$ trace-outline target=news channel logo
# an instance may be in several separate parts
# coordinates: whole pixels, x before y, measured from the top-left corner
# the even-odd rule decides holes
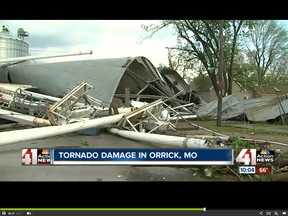
[[[49,165],[51,164],[52,156],[52,149],[22,149],[22,165]]]
[[[267,149],[255,150],[257,149],[242,149],[236,158],[236,162],[240,165],[239,168],[239,174],[271,174],[272,172],[272,167],[270,166],[263,166],[263,164],[269,163],[273,163],[275,160],[275,155],[274,151]],[[257,164],[261,164],[261,166],[256,166]]]
[[[273,163],[275,160],[275,155],[274,151],[266,149],[257,150],[255,149],[242,149],[236,158],[236,162],[242,165],[248,166],[255,165],[258,163]]]

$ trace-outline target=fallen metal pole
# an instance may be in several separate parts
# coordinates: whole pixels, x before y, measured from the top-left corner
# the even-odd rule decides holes
[[[202,129],[203,130],[219,136],[224,137],[229,137],[229,136],[219,133],[203,127],[193,123],[189,122],[188,123],[194,127],[199,128],[197,129]]]
[[[70,53],[55,55],[47,55],[31,56],[17,57],[2,59],[0,59],[0,64],[11,63],[11,62],[20,61],[33,60],[40,59],[53,58],[60,57],[64,57],[80,55],[91,55],[93,53],[91,49],[89,52],[82,52]]]
[[[191,118],[195,119],[199,117],[196,115],[182,115],[180,116],[175,116],[170,118],[169,120],[173,120],[184,119],[193,119]]]
[[[208,148],[206,141],[206,140],[202,139],[198,139],[189,137],[181,137],[165,135],[154,134],[150,134],[138,132],[121,130],[116,128],[109,128],[108,131],[113,134],[118,135],[125,138],[142,141],[166,145],[175,147],[188,148]]]
[[[49,121],[49,120],[44,119],[35,117],[28,115],[16,112],[13,111],[0,109],[0,118],[6,119],[8,120],[17,122],[24,125],[37,126],[49,126],[51,125]]]
[[[14,143],[21,142],[38,139],[69,133],[85,129],[102,126],[116,123],[121,119],[124,114],[118,114],[116,115],[108,116],[76,123],[69,124],[65,125],[55,126],[50,126],[42,128],[37,128],[18,130],[16,131],[0,132],[0,145],[5,145]]]
[[[190,135],[190,137],[201,139],[220,139],[222,141],[227,141],[231,138],[229,137],[218,136],[204,135]]]

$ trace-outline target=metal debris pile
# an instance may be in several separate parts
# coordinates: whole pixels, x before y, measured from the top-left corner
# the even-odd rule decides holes
[[[82,121],[84,119],[93,119],[97,113],[101,110],[101,101],[89,96],[88,93],[93,87],[85,82],[82,82],[68,93],[62,98],[54,97],[34,92],[33,86],[25,85],[1,84],[0,89],[0,113],[1,117],[12,121],[39,126],[59,125]]]

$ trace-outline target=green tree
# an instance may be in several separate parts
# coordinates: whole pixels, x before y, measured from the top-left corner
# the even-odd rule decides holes
[[[171,62],[169,66],[175,70],[175,65],[179,65],[179,62],[183,64],[188,64],[190,69],[193,68],[193,62],[196,58],[201,63],[207,72],[219,101],[221,100],[223,95],[230,94],[232,93],[232,89],[234,58],[237,53],[237,49],[239,45],[238,40],[239,36],[244,32],[242,27],[250,25],[249,21],[239,20],[225,20],[223,24],[224,34],[224,44],[223,53],[224,57],[223,66],[223,76],[219,76],[218,71],[214,70],[211,70],[211,66],[215,68],[219,68],[220,50],[219,42],[220,30],[220,26],[221,22],[218,20],[164,20],[158,25],[142,26],[145,30],[149,31],[152,35],[161,29],[172,25],[177,35],[177,46],[169,49],[172,50],[178,50],[176,58],[181,60]],[[224,80],[218,83],[219,78]]]
[[[203,74],[200,74],[200,75],[194,78],[193,81],[194,84],[196,88],[200,91],[206,90],[207,88],[207,86],[211,86],[211,81],[209,77]]]
[[[254,22],[254,29],[250,31],[249,35],[245,41],[247,57],[250,64],[254,66],[254,70],[250,77],[255,79],[258,85],[266,84],[269,83],[281,80],[287,76],[287,55],[288,36],[287,31],[284,27],[279,25],[275,20],[258,20]]]
[[[186,53],[176,49],[170,48],[168,48],[168,57],[169,67],[179,73],[183,79],[189,83],[192,81],[193,77],[194,74],[191,74],[191,71],[195,70],[199,64],[197,63],[199,62],[196,58],[192,58]]]
[[[234,63],[233,76],[237,82],[241,83],[243,87],[247,90],[252,90],[257,84],[257,82],[255,78],[252,74],[251,71],[255,71],[255,65],[254,65],[245,59],[246,57],[246,53],[241,50],[236,57]]]

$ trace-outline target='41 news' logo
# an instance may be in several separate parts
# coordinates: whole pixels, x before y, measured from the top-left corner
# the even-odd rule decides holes
[[[49,165],[51,164],[52,154],[52,149],[22,149],[22,165]]]
[[[239,154],[236,158],[236,162],[246,166],[252,165],[256,165],[256,163],[273,163],[274,161],[274,151],[272,151],[267,149],[257,150],[256,152],[256,149],[242,149]]]

